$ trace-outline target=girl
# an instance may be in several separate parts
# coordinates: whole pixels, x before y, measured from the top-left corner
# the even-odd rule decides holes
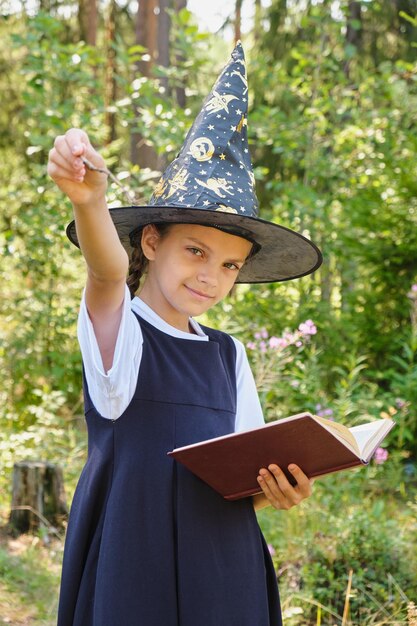
[[[57,138],[49,157],[48,173],[73,203],[75,222],[68,229],[69,238],[80,247],[87,263],[87,281],[80,312],[79,334],[84,366],[85,407],[89,438],[89,454],[73,500],[65,547],[58,626],[277,626],[282,623],[274,568],[256,520],[255,510],[267,505],[286,510],[310,496],[312,483],[297,465],[288,467],[298,483],[293,488],[277,465],[259,469],[260,495],[229,503],[165,454],[172,448],[263,424],[261,409],[242,344],[225,334],[202,326],[193,320],[227,295],[237,280],[255,282],[262,273],[266,280],[278,279],[287,262],[287,278],[311,271],[321,262],[317,248],[301,236],[253,217],[239,215],[236,201],[245,208],[248,203],[237,191],[240,172],[229,183],[225,169],[247,164],[245,136],[240,129],[236,144],[229,138],[219,147],[221,129],[215,129],[212,141],[199,120],[188,136],[182,152],[164,174],[150,206],[106,209],[106,177],[91,166],[104,170],[104,163],[84,132],[75,128]],[[212,99],[228,101],[221,87],[232,73],[222,74],[205,105],[203,119],[213,114]],[[272,271],[268,259],[276,264],[278,238],[282,265]],[[227,208],[220,199],[230,190]],[[237,159],[237,144],[245,156]],[[244,168],[252,186],[251,169]],[[202,156],[212,164],[209,173]],[[139,295],[134,296],[144,273]],[[196,187],[201,195],[193,202]],[[198,139],[196,151],[189,147]]]

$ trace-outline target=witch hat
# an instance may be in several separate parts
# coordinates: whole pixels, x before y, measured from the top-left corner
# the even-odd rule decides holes
[[[172,223],[198,224],[213,227],[247,239],[254,244],[254,252],[239,272],[237,283],[254,283],[283,281],[303,276],[316,270],[322,262],[322,256],[315,244],[300,234],[274,223],[259,219],[254,177],[248,146],[247,129],[248,89],[243,48],[239,41],[232,53],[230,60],[218,78],[187,135],[181,151],[166,169],[155,189],[149,205],[111,208],[110,213],[122,243],[130,256],[133,246],[139,245],[141,230],[145,224]],[[79,245],[74,221],[67,228],[67,235],[75,245]]]

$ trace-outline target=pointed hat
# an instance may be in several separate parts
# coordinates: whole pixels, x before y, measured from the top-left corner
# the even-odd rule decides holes
[[[146,224],[171,223],[199,224],[216,228],[247,239],[254,244],[254,253],[240,270],[237,283],[256,283],[288,280],[306,275],[317,269],[322,261],[321,253],[315,244],[300,234],[274,223],[258,218],[258,204],[247,136],[248,89],[243,47],[239,42],[232,53],[230,60],[218,78],[187,135],[183,147],[178,155],[166,169],[155,189],[149,205],[111,208],[110,213],[122,243],[130,256],[133,246],[140,245],[140,231]],[[75,245],[79,245],[74,221],[67,228],[67,235]]]

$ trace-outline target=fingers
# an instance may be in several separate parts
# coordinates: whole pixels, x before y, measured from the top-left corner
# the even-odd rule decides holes
[[[57,137],[54,145],[57,150],[62,152],[64,155],[69,156],[80,157],[86,154],[87,151],[91,146],[88,136],[82,129],[72,128],[62,136]]]
[[[298,504],[304,499],[311,495],[313,481],[306,476],[298,466],[294,465],[290,465],[288,469],[294,477],[297,482],[296,486],[292,486],[282,470],[277,465],[273,464],[266,469],[262,468],[259,473],[258,482],[262,490],[272,506],[277,509],[289,509]]]
[[[103,167],[104,163],[103,158],[93,148],[86,133],[79,129],[71,129],[64,134],[56,137],[53,148],[50,152],[49,157],[49,161],[52,165],[53,170],[63,169],[62,172],[75,174],[78,177],[85,175],[86,171],[82,158],[85,157],[98,167]]]
[[[48,174],[69,197],[73,201],[81,201],[87,198],[86,190],[97,190],[103,195],[107,186],[107,178],[100,173],[92,172],[86,168],[83,157],[88,159],[94,165],[99,168],[104,168],[105,164],[100,154],[94,150],[86,133],[80,129],[72,128],[63,135],[56,137],[54,145],[49,154],[47,170]]]
[[[55,179],[61,177],[81,182],[86,172],[85,167],[80,157],[73,158],[68,153],[66,148],[58,148],[54,147],[49,153],[48,170],[48,174]]]
[[[57,138],[55,145],[58,151],[62,150],[64,158],[71,160],[72,158],[73,166],[80,169],[85,166],[82,161],[82,157],[86,157],[95,167],[103,168],[105,165],[104,161],[100,154],[94,149],[90,142],[87,134],[82,130],[73,128],[68,131],[63,138]]]
[[[64,178],[78,182],[82,182],[85,173],[85,169],[81,157],[87,149],[88,137],[84,132],[77,129],[72,129],[65,134],[56,137],[53,147],[49,154],[48,169],[48,174],[55,180]]]
[[[85,132],[78,129],[71,129],[63,135],[56,137],[54,144],[54,151],[69,163],[75,162],[83,156],[91,146],[88,137]]]
[[[85,158],[98,168],[105,169],[105,164],[103,158],[92,146],[86,133],[79,129],[74,128],[69,130],[63,135],[56,137],[54,145],[49,154],[47,169],[49,175],[63,192],[67,195],[74,205],[83,206],[101,204],[105,196],[107,188],[107,176],[100,172],[92,171],[87,168],[82,158]]]
[[[300,493],[303,498],[308,497],[312,494],[312,486],[314,482],[314,479],[309,479],[297,465],[293,464],[288,467],[288,468],[291,473],[294,477],[297,483],[297,487]]]

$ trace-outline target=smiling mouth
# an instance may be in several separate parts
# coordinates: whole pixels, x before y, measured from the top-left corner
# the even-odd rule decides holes
[[[214,296],[201,292],[190,287],[189,286],[185,285],[187,290],[193,295],[197,298],[203,301],[204,300],[205,301],[210,300],[214,298]]]

